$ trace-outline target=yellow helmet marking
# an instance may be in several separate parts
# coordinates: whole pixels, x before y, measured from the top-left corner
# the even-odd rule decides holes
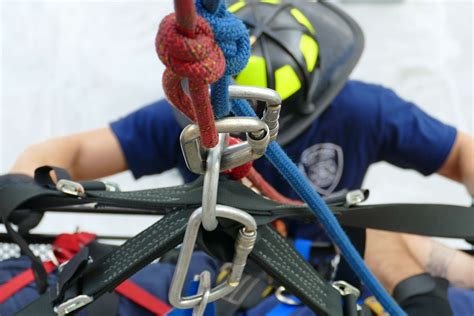
[[[297,21],[308,29],[311,33],[311,34],[315,34],[315,32],[314,28],[311,23],[306,17],[299,9],[295,8],[294,8],[290,10],[290,12]]]
[[[267,87],[266,61],[263,57],[251,55],[249,59],[248,63],[244,70],[236,77],[236,82],[241,85],[246,85],[262,87]]]
[[[239,1],[233,4],[228,7],[228,11],[234,13],[241,9],[245,6],[245,1],[243,0],[239,0]]]
[[[290,65],[285,65],[275,71],[275,86],[276,90],[280,95],[283,100],[287,99],[301,88],[301,83],[297,75],[293,69]]]
[[[265,3],[275,4],[279,4],[280,2],[280,0],[260,0],[260,2]]]
[[[316,64],[318,55],[319,49],[318,43],[310,36],[305,34],[304,33],[300,39],[300,42],[299,47],[305,59],[308,72],[312,72],[313,71]]]

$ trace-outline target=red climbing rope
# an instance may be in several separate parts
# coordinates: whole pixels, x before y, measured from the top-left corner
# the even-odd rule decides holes
[[[228,174],[230,175],[232,179],[236,180],[240,180],[243,178],[247,177],[250,171],[253,167],[253,160],[242,165],[229,170],[224,171],[223,173]],[[242,142],[243,141],[238,138],[230,137],[229,136],[228,145],[235,145]]]
[[[180,33],[188,37],[193,38],[195,37],[195,33],[194,33],[196,25],[196,12],[194,2],[193,0],[178,0],[174,2],[176,16],[177,28]]]
[[[302,205],[303,202],[296,200],[291,199],[286,197],[280,193],[270,184],[266,181],[263,177],[256,169],[252,167],[249,171],[247,178],[258,191],[263,195],[275,201],[283,204],[298,205]]]
[[[167,68],[163,75],[163,85],[165,93],[171,103],[187,116],[198,124],[200,131],[202,145],[208,148],[214,147],[218,141],[214,120],[214,116],[209,97],[208,85],[218,80],[224,74],[225,66],[225,59],[222,52],[214,40],[212,29],[204,19],[196,14],[192,0],[175,0],[176,14],[171,14],[164,18],[160,25],[155,44],[158,55]],[[182,81],[188,79],[189,97],[182,88]]]

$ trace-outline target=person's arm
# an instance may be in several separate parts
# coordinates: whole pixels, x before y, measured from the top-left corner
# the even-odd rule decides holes
[[[439,174],[464,184],[471,196],[474,196],[474,137],[473,137],[462,132],[458,132],[455,142],[453,145],[448,157],[442,166],[438,171]]]
[[[470,288],[474,288],[474,257],[463,252],[444,245],[428,237],[406,234],[402,234],[405,245],[409,250],[412,255],[424,269],[427,272],[434,276],[446,278],[453,285],[457,287]]]
[[[449,280],[454,286],[461,287],[474,288],[474,257],[466,254],[461,251],[453,249],[427,237],[413,235],[403,234],[405,244],[413,255],[426,271],[435,276],[443,277]],[[438,173],[446,177],[459,182],[465,185],[470,194],[474,196],[474,138],[462,132],[458,132],[454,143],[448,157],[439,170]]]
[[[30,146],[20,155],[11,169],[10,173],[22,173],[32,176],[37,167],[45,165],[50,165],[64,168],[69,171],[74,180],[95,179],[117,173],[127,169],[127,164],[123,153],[119,143],[115,135],[109,127],[95,130],[57,138],[53,138],[41,143]]]

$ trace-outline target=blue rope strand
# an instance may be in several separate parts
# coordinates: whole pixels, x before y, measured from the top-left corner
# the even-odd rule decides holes
[[[342,254],[348,262],[353,270],[356,274],[377,298],[387,312],[393,315],[406,315],[389,294],[385,290],[369,270],[356,250],[333,214],[328,207],[320,197],[314,190],[306,178],[276,142],[272,142],[267,149],[266,156],[275,167],[283,176],[298,194],[308,205],[319,220],[332,240],[339,248]],[[255,112],[247,102],[243,100],[235,100],[232,110],[236,116],[256,116]]]
[[[306,178],[276,142],[272,142],[267,149],[266,156],[299,195],[308,205],[323,225],[333,242],[337,245],[355,273],[372,292],[390,315],[406,315],[371,273],[332,213],[322,199],[314,190]],[[196,6],[198,13],[208,21],[214,31],[215,39],[222,50],[226,59],[226,70],[224,78],[215,83],[212,88],[211,97],[215,113],[218,118],[229,114],[228,86],[230,82],[230,76],[237,75],[245,66],[250,55],[250,46],[248,32],[242,22],[227,10],[224,1],[221,0],[215,13],[208,12],[203,5],[200,0],[196,0]],[[232,111],[238,116],[257,116],[250,105],[244,100],[232,100]]]
[[[202,2],[208,0],[196,0],[196,9],[199,14],[206,19],[213,29],[215,40],[223,52],[226,62],[225,76],[211,86],[211,101],[215,116],[221,118],[230,114],[231,107],[229,102],[228,87],[231,81],[231,77],[240,73],[245,67],[250,55],[250,44],[248,31],[242,21],[237,18],[226,9],[225,1],[221,0],[213,0],[218,2],[215,13],[210,13]]]

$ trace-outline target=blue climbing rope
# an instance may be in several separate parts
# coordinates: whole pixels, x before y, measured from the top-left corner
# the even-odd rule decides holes
[[[272,142],[268,147],[265,155],[298,194],[307,204],[325,228],[327,233],[340,250],[342,254],[356,274],[375,296],[383,306],[386,311],[393,315],[406,315],[372,274],[357,251],[354,247],[335,217],[316,191],[312,187],[306,178],[276,142]],[[231,80],[230,76],[237,75],[245,66],[250,55],[250,48],[248,32],[242,22],[227,10],[224,1],[220,0],[215,13],[210,13],[201,2],[207,0],[196,0],[197,12],[207,20],[213,29],[216,41],[222,50],[226,59],[226,75],[212,86],[212,103],[217,117],[221,117],[229,113],[231,103],[233,113],[238,116],[257,116],[251,106],[244,100],[233,100],[229,103],[228,94],[228,86]]]
[[[221,118],[230,114],[230,105],[228,93],[228,87],[231,82],[232,77],[240,73],[245,67],[248,61],[250,54],[250,44],[248,31],[242,21],[237,18],[227,10],[224,1],[219,1],[219,4],[212,9],[216,10],[212,13],[205,8],[209,7],[208,1],[204,0],[206,6],[199,0],[196,3],[196,9],[199,14],[206,19],[212,28],[214,33],[215,40],[223,52],[226,62],[225,75],[211,86],[211,101],[215,116]],[[235,100],[232,100],[232,106],[234,106]]]

